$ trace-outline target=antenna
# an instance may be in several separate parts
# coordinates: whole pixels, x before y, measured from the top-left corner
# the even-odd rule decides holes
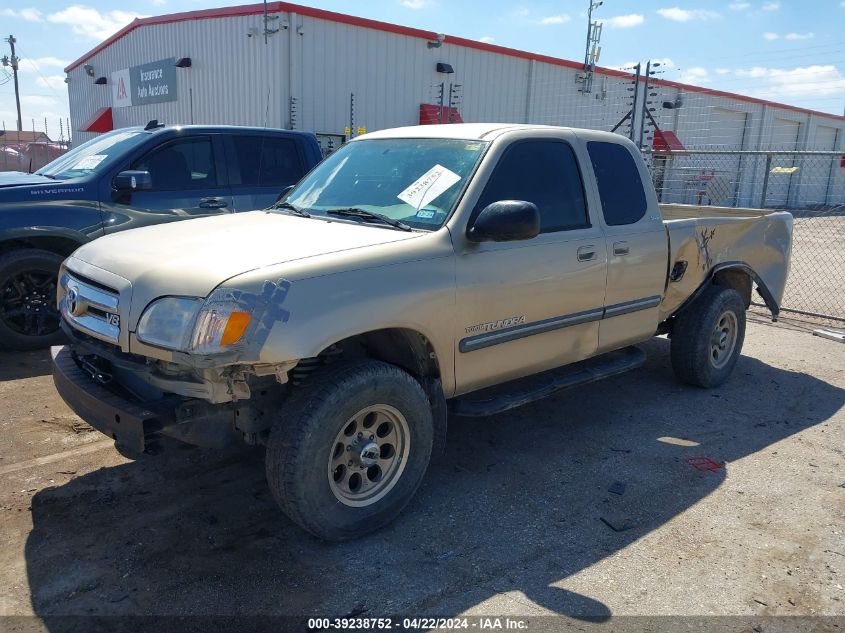
[[[602,22],[592,20],[592,12],[603,4],[602,0],[597,1],[589,0],[587,37],[586,42],[584,64],[584,71],[582,75],[576,78],[576,81],[581,81],[582,85],[579,91],[583,94],[587,94],[592,92],[593,75],[601,53],[601,47],[599,46],[602,30]]]
[[[269,43],[268,42],[268,36],[279,32],[279,28],[270,29],[269,25],[271,21],[278,20],[278,16],[270,16],[268,13],[268,9],[267,0],[263,0],[263,18],[264,26],[263,31],[265,44]]]

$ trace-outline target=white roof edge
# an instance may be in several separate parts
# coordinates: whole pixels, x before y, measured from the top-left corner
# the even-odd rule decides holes
[[[375,131],[354,139],[421,138],[441,138],[475,140],[489,140],[509,132],[535,130],[566,130],[593,138],[604,138],[608,140],[618,141],[627,138],[611,132],[595,130],[537,124],[479,123],[458,123],[454,124],[443,124],[408,126],[392,128]]]

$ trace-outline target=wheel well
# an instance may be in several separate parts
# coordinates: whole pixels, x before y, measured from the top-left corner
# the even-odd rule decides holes
[[[324,367],[340,360],[353,360],[367,358],[378,360],[400,367],[423,383],[429,383],[433,380],[439,380],[441,375],[438,360],[430,342],[425,336],[414,330],[401,328],[390,328],[360,334],[339,341],[328,346],[315,356],[301,359],[290,372],[290,382],[295,386],[303,383],[310,375]]]
[[[290,379],[293,386],[299,385],[316,369],[339,359],[370,358],[392,364],[405,370],[415,378],[426,392],[431,404],[434,424],[434,442],[432,450],[433,455],[442,455],[445,449],[447,425],[447,407],[442,385],[439,363],[435,350],[428,338],[415,330],[403,328],[390,328],[365,333],[348,338],[331,345],[314,358],[301,360],[297,366],[290,372]]]
[[[32,237],[25,237],[8,240],[0,243],[0,255],[17,250],[26,249],[28,248],[45,250],[62,256],[67,257],[82,244],[70,238],[53,236],[34,236]]]
[[[400,367],[417,378],[440,378],[439,363],[432,345],[426,337],[415,330],[400,328],[391,328],[361,334],[339,342],[332,347],[341,348],[343,356],[364,356],[392,364]]]
[[[746,310],[750,307],[751,301],[752,279],[750,275],[745,271],[740,269],[724,269],[716,272],[712,280],[713,285],[733,288],[739,293],[743,300]]]

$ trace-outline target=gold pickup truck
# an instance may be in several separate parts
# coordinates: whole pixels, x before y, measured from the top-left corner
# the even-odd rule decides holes
[[[745,316],[754,287],[776,319],[789,267],[792,216],[784,212],[659,205],[645,163],[635,146],[621,136],[602,132],[530,125],[467,124],[390,129],[354,139],[319,165],[270,209],[126,231],[83,246],[66,260],[60,272],[59,306],[70,345],[53,348],[55,384],[63,398],[85,421],[113,438],[121,451],[156,453],[172,438],[206,447],[238,442],[266,445],[266,470],[271,491],[289,517],[316,536],[335,541],[363,535],[391,521],[414,495],[432,456],[445,444],[447,415],[484,416],[642,365],[644,353],[633,345],[660,334],[670,335],[672,367],[681,381],[702,387],[715,386],[729,377],[744,342]]]

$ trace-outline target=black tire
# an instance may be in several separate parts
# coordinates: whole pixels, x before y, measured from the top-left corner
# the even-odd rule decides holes
[[[42,349],[62,342],[64,338],[59,326],[60,317],[56,305],[56,294],[58,270],[64,258],[58,254],[38,249],[22,249],[8,252],[0,258],[0,345],[18,351]]]
[[[672,331],[671,346],[671,360],[674,373],[683,382],[705,388],[714,387],[724,382],[732,372],[740,354],[744,340],[746,325],[745,305],[740,294],[732,288],[713,286],[706,290],[676,318]],[[726,338],[724,323],[730,323],[735,332],[732,347],[728,348],[728,342],[719,347],[718,340]]]
[[[423,389],[413,377],[397,367],[379,361],[363,360],[330,367],[308,379],[306,383],[294,391],[279,411],[268,440],[266,456],[266,474],[272,494],[286,515],[305,530],[323,540],[338,541],[356,538],[381,528],[393,520],[411,499],[421,482],[430,460],[434,435],[431,406]],[[347,506],[334,490],[338,487],[330,483],[331,456],[340,434],[358,412],[376,405],[387,405],[400,412],[406,421],[409,441],[407,457],[401,470],[383,496],[362,507]]]

